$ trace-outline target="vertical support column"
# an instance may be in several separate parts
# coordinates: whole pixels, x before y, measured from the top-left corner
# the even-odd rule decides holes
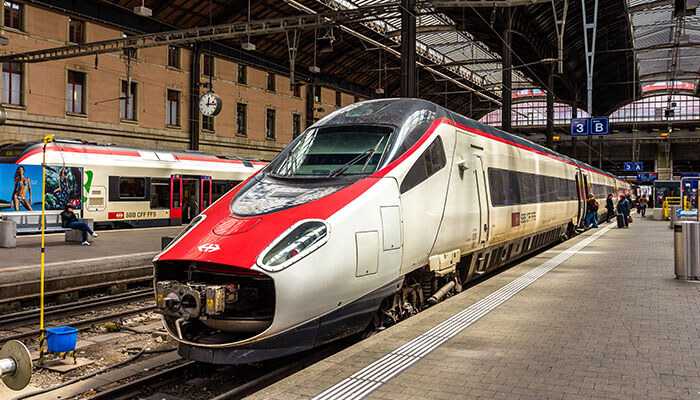
[[[577,137],[573,136],[571,136],[572,156],[574,159],[578,159],[577,152]],[[572,119],[578,118],[578,111],[577,102],[574,102],[571,107],[571,115]]]
[[[511,51],[512,37],[512,12],[509,6],[505,11],[506,18],[505,29],[503,36],[502,63],[502,76],[501,95],[502,101],[501,127],[505,132],[510,132],[512,128],[512,55]]]
[[[190,79],[190,95],[189,97],[190,105],[189,109],[190,113],[189,117],[190,121],[189,132],[189,150],[199,150],[200,132],[200,115],[198,103],[199,103],[200,91],[200,74],[201,76],[200,66],[201,46],[197,43],[192,45],[191,56]]]
[[[553,91],[554,79],[554,64],[551,65],[548,80],[548,88],[546,98],[546,146],[551,149],[553,146],[554,124],[554,95]]]
[[[592,22],[589,22],[586,5],[587,0],[581,0],[582,13],[584,32],[584,45],[587,76],[587,110],[591,118],[593,115],[592,107],[593,101],[593,78],[595,55],[595,50],[597,26],[598,0],[594,0],[594,8],[592,18]],[[588,137],[588,163],[592,164],[592,149],[593,143],[591,134]]]
[[[315,122],[314,117],[314,99],[315,85],[313,80],[306,85],[305,113],[305,122],[306,128],[310,127]]]
[[[401,97],[416,97],[416,25],[415,8],[416,0],[401,0]]]

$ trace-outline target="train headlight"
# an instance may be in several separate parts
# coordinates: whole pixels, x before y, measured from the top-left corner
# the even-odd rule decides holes
[[[328,231],[328,226],[324,221],[316,220],[307,220],[297,224],[284,233],[264,251],[258,260],[258,264],[265,270],[271,272],[279,271],[286,268],[322,246],[327,241]]]

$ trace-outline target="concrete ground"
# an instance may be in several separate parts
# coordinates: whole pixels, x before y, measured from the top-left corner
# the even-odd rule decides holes
[[[589,231],[524,262],[352,347],[340,352],[249,397],[258,399],[431,399],[700,399],[700,284],[673,279],[673,238],[667,222],[636,219],[628,230],[611,226]],[[394,374],[373,380],[360,373],[390,353],[399,354],[398,348],[416,338],[425,336],[427,331],[458,313],[482,305],[483,299],[495,292],[506,290],[544,267],[549,268],[553,268],[460,331],[441,342]]]
[[[46,236],[46,263],[57,263],[87,259],[110,257],[143,253],[155,253],[161,249],[161,236],[174,236],[181,231],[185,226],[170,227],[131,229],[98,231],[99,236],[89,247],[78,244],[65,242],[63,233],[50,234]],[[30,236],[18,236],[17,241],[17,247],[13,249],[0,248],[0,271],[6,267],[18,267],[39,264],[40,256],[40,236],[35,234]]]

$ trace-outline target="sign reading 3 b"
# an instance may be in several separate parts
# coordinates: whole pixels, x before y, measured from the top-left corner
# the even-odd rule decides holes
[[[571,128],[570,130],[571,136],[605,135],[609,134],[609,121],[607,117],[598,117],[594,118],[576,118],[571,120]]]

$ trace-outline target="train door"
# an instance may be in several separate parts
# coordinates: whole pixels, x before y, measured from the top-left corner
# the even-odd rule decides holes
[[[400,184],[400,213],[403,223],[403,249],[402,262],[403,272],[409,271],[419,266],[427,264],[429,255],[436,240],[437,234],[442,220],[449,179],[450,169],[447,163],[448,154],[452,156],[454,145],[454,135],[437,135],[415,161]]]
[[[588,177],[580,168],[576,175],[576,180],[578,199],[578,225],[583,226],[585,217],[587,197],[590,192],[590,189]]]
[[[183,223],[188,223],[196,216],[200,213],[202,204],[201,191],[202,183],[200,177],[184,176],[182,180],[182,205],[183,203],[182,220]]]
[[[212,191],[212,178],[207,176],[200,177],[200,198],[201,210],[206,209],[211,204],[213,200]]]
[[[488,242],[490,235],[490,212],[488,190],[486,180],[486,176],[483,158],[483,149],[472,145],[472,152],[475,178],[477,193],[478,204],[480,212],[479,239],[479,243],[484,245]]]
[[[178,175],[171,175],[170,180],[170,225],[180,225],[182,222],[182,177]]]

